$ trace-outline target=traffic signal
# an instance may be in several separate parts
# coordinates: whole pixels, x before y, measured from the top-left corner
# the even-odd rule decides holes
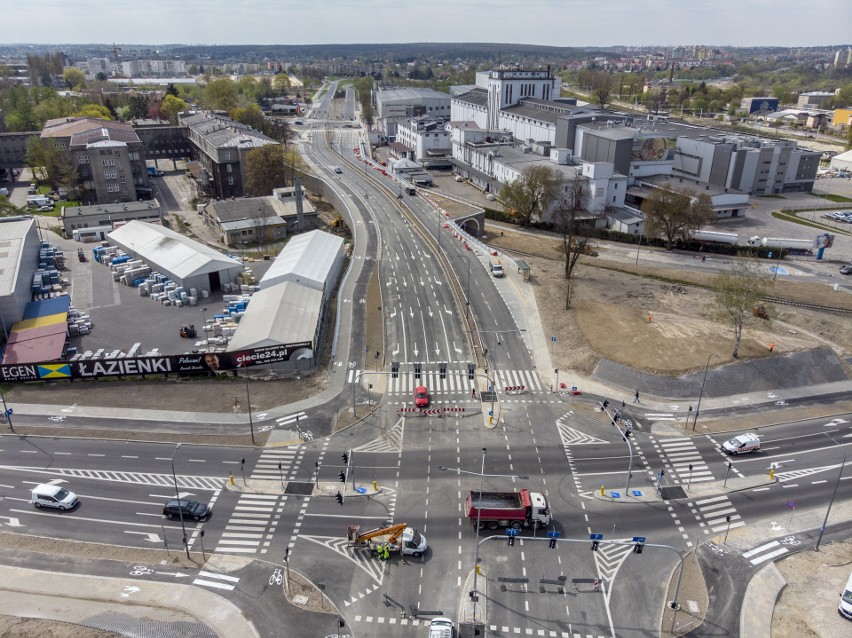
[[[630,429],[626,429],[624,432],[624,435],[625,439],[630,437],[631,435],[631,431]]]
[[[598,551],[598,546],[599,544],[597,540],[593,540],[591,546],[591,550],[594,551]]]
[[[474,380],[475,378],[475,368],[474,364],[470,363],[467,364],[468,372],[468,380]]]
[[[341,471],[339,474],[339,481],[345,483],[346,481],[346,476],[345,472]]]
[[[515,538],[514,536],[508,536],[508,546],[512,547],[514,546]]]
[[[605,398],[602,404],[602,406],[604,410],[608,407],[609,403],[608,399]]]
[[[345,465],[346,464],[348,466],[349,459],[348,452],[344,452],[341,456],[342,459]]]
[[[339,490],[336,495],[337,502],[342,506],[344,501],[343,496]]]
[[[442,379],[446,379],[447,375],[447,364],[445,363],[440,363],[439,366],[440,378]]]
[[[344,628],[345,626],[345,622],[342,618],[338,618],[338,627],[340,628]]]
[[[415,363],[414,366],[414,373],[415,379],[420,380],[421,378],[421,364],[419,363]]]
[[[633,551],[633,553],[637,554],[641,554],[643,550],[644,544],[642,543],[638,543],[634,546]]]
[[[618,422],[620,420],[621,416],[620,412],[616,410],[615,412],[614,410],[614,414],[613,418],[615,422]]]
[[[549,548],[553,549],[557,548],[556,547],[557,542],[555,537],[551,537],[549,541]]]
[[[396,379],[397,378],[399,377],[399,362],[392,362],[391,367],[391,372],[392,378]]]

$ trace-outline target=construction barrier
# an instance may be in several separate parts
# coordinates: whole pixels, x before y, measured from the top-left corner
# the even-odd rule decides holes
[[[518,386],[508,386],[504,387],[504,393],[516,394],[523,393],[527,391],[526,386],[522,385]]]
[[[452,413],[464,413],[466,409],[462,407],[455,407],[453,408],[444,408],[444,412],[447,413],[447,412]]]

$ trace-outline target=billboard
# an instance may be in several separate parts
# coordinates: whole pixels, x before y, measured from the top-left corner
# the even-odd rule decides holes
[[[114,359],[100,359],[0,365],[0,382],[51,380],[173,374],[201,374],[245,368],[260,365],[288,361],[293,357],[312,358],[312,342],[297,343],[232,352],[152,356]]]

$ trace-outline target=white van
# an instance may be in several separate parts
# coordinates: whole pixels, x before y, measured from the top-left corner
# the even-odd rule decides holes
[[[838,609],[839,613],[846,618],[852,620],[852,573],[850,576],[842,593]]]
[[[730,455],[737,455],[747,453],[753,453],[759,451],[760,447],[760,440],[757,435],[749,433],[736,436],[722,444],[723,450]]]
[[[499,278],[503,277],[503,267],[500,258],[497,256],[493,255],[489,257],[489,266],[491,273],[494,277]]]
[[[77,495],[63,487],[59,485],[49,484],[42,484],[33,488],[31,495],[31,503],[38,509],[45,507],[50,507],[63,511],[73,509],[79,502]]]
[[[53,206],[54,204],[53,200],[47,196],[41,195],[31,195],[27,197],[27,205],[33,207],[38,207],[48,205]]]
[[[429,629],[428,638],[454,638],[454,627],[453,623],[449,618],[443,617],[439,617],[432,620],[429,625]]]

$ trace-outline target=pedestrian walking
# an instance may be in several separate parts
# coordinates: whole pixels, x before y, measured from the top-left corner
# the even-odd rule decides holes
[[[622,412],[622,414],[625,409],[625,403],[623,400],[622,403],[621,408]]]
[[[476,391],[474,386],[471,391],[472,395],[471,393],[472,398],[476,398]]]
[[[706,256],[702,256],[702,262],[703,264],[706,260]]]
[[[774,343],[770,343],[769,350],[771,352],[775,351],[774,350],[775,345]]]
[[[640,401],[640,394],[638,390],[638,388],[635,392],[634,403],[639,403]]]

